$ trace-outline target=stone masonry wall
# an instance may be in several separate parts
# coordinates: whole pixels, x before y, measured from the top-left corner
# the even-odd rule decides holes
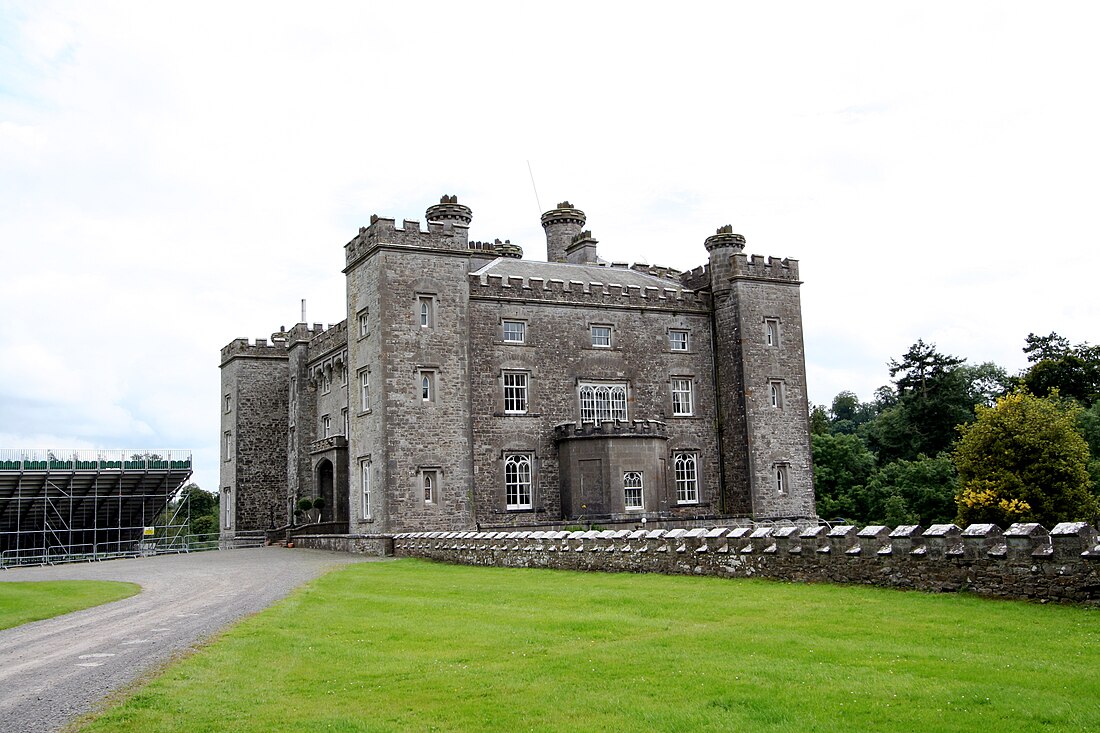
[[[288,383],[286,350],[282,341],[269,346],[266,339],[257,339],[256,345],[249,345],[245,339],[240,339],[223,348],[221,369],[223,397],[221,483],[222,493],[229,489],[233,524],[225,529],[232,533],[269,528],[273,517],[278,522],[281,518],[286,484],[288,413]],[[230,411],[224,411],[225,394],[230,397]],[[228,451],[224,437],[226,431],[231,435]]]
[[[936,592],[966,591],[992,597],[1079,603],[1100,606],[1100,547],[1095,527],[1082,523],[1062,523],[1049,532],[1038,524],[1015,524],[1004,531],[994,525],[972,525],[964,530],[954,525],[904,526],[891,530],[886,527],[784,527],[595,531],[436,532],[401,534],[394,537],[394,554],[471,565],[549,568],[617,572],[650,572],[738,577],[758,577],[789,581],[851,583]]]
[[[481,284],[472,276],[469,331],[471,363],[479,366],[471,371],[475,503],[479,526],[519,526],[561,519],[561,508],[558,446],[554,442],[554,427],[562,423],[580,423],[578,384],[583,381],[628,383],[628,419],[633,420],[660,420],[668,426],[668,464],[674,451],[693,451],[698,455],[700,503],[663,508],[674,516],[712,515],[718,512],[718,452],[716,443],[710,318],[693,296],[656,301],[647,309],[625,295],[617,296],[619,308],[585,308],[586,301],[597,289],[577,290],[578,303],[561,302],[562,293],[550,301],[543,290],[519,285],[508,291]],[[534,510],[506,511],[503,457],[506,451],[529,452],[536,458]],[[505,415],[503,400],[503,372],[515,371],[528,373],[528,413],[521,415]],[[672,415],[671,378],[687,378],[692,381],[693,415],[682,417]],[[524,344],[503,343],[502,321],[517,320],[527,324]],[[592,347],[590,327],[593,323],[612,326],[612,348]],[[679,329],[689,332],[688,351],[670,351],[668,330]],[[655,502],[646,504],[647,514],[659,509]],[[671,475],[662,483],[673,486]]]

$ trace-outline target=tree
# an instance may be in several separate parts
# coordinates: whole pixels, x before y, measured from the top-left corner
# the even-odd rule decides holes
[[[871,421],[876,417],[877,411],[873,403],[862,403],[854,392],[843,391],[834,398],[830,412],[830,432],[842,434],[856,434],[861,426]]]
[[[189,518],[188,534],[213,534],[220,531],[219,519],[219,495],[204,490],[194,483],[190,483],[182,489],[177,499],[177,503],[189,502],[188,514]]]
[[[942,454],[936,457],[919,455],[916,460],[898,460],[884,466],[871,477],[865,489],[868,507],[867,521],[895,526],[903,524],[918,524],[926,526],[952,521],[956,514],[955,496],[958,484],[957,472],[949,456]]]
[[[960,480],[960,491],[956,499],[961,523],[992,522],[1003,526],[1014,521],[1035,521],[1049,527],[1061,521],[1092,520],[1097,516],[1097,500],[1090,492],[1088,444],[1076,428],[1081,408],[1057,397],[1038,397],[1021,390],[1000,398],[994,407],[977,406],[977,421],[959,428],[961,436],[953,456]]]
[[[918,340],[899,361],[892,360],[888,363],[890,376],[895,378],[895,399],[891,405],[881,389],[877,399],[885,407],[866,431],[869,445],[883,463],[900,459],[915,460],[921,455],[934,456],[950,448],[956,438],[956,426],[974,420],[974,402],[985,399],[984,394],[998,377],[995,365],[967,366],[961,358],[939,353],[934,345]]]
[[[814,468],[814,484],[818,516],[829,518],[842,517],[858,520],[864,516],[865,508],[861,495],[863,487],[875,469],[875,458],[859,436],[851,435],[824,434],[812,436],[812,445]]]
[[[1056,390],[1061,396],[1073,398],[1083,405],[1088,406],[1100,399],[1100,346],[1091,346],[1086,343],[1070,346],[1068,340],[1053,332],[1049,335],[1041,337],[1032,333],[1027,336],[1024,350],[1033,365],[1020,376],[1020,383],[1032,393],[1039,396],[1047,396]]]

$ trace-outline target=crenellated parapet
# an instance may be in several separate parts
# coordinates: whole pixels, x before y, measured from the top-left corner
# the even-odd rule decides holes
[[[311,357],[319,358],[332,351],[346,347],[347,343],[347,319],[321,330],[316,329],[321,324],[316,324],[308,343]]]
[[[991,524],[972,525],[964,529],[952,524],[890,528],[883,526],[792,526],[718,527],[691,529],[408,533],[394,536],[394,553],[399,556],[417,556],[461,564],[605,571],[651,572],[739,577],[760,577],[791,581],[854,583],[939,592],[964,590],[986,596],[1083,603],[1100,606],[1100,548],[1096,528],[1086,523],[1061,523],[1049,531],[1035,524],[1017,524],[1004,531]]]
[[[405,219],[399,227],[394,219],[372,215],[370,226],[361,227],[357,236],[345,244],[346,262],[349,266],[373,250],[381,246],[386,246],[457,251],[463,252],[468,250],[468,225],[458,220],[429,221],[426,230],[422,229],[419,221]]]
[[[695,290],[705,290],[709,289],[711,284],[710,269],[709,265],[701,265],[691,270],[679,273],[679,279],[683,286]]]
[[[252,343],[246,338],[235,339],[221,349],[221,365],[223,366],[235,358],[266,359],[287,359],[286,341],[281,332],[275,332],[270,343],[267,337],[257,337]]]
[[[629,266],[629,269],[642,273],[669,280],[674,282],[681,283],[682,272],[674,268],[664,266],[636,263]],[[618,266],[617,263],[612,266]]]
[[[492,242],[472,241],[467,244],[470,250],[482,252],[493,256],[514,258],[519,259],[523,257],[523,249],[518,245],[513,244],[510,240],[504,240],[496,239]]]
[[[625,285],[611,281],[605,282],[556,279],[545,279],[537,277],[506,276],[490,273],[483,275],[471,273],[469,277],[471,299],[531,300],[581,305],[627,307],[679,311],[710,312],[710,293],[689,290],[670,282],[668,287]],[[615,269],[609,268],[611,275]]]
[[[747,255],[739,253],[730,256],[730,278],[742,278],[791,282],[796,283],[800,282],[799,277],[798,260],[789,258],[765,257],[761,255]]]
[[[667,438],[667,424],[662,420],[616,420],[572,422],[558,424],[554,428],[554,441],[573,439],[602,438],[619,436],[640,437],[654,437]]]

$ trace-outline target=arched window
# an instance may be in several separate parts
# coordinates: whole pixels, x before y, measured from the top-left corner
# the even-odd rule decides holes
[[[641,472],[625,472],[623,478],[624,500],[624,505],[627,510],[643,510],[643,478]]]
[[[627,420],[626,394],[626,384],[580,384],[581,420],[586,421]]]
[[[507,509],[530,509],[532,505],[532,465],[530,456],[525,454],[508,454],[504,461],[506,500]]]
[[[786,467],[781,465],[775,467],[775,484],[777,491],[777,493],[782,494],[786,493],[787,487]]]
[[[426,503],[432,503],[434,500],[434,474],[431,472],[424,472],[422,475],[422,480],[424,499]]]
[[[677,453],[674,459],[674,471],[678,503],[697,503],[699,499],[698,485],[697,456],[693,453]]]

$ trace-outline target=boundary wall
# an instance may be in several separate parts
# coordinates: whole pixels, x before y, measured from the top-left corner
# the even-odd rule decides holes
[[[393,554],[461,564],[620,572],[647,572],[735,577],[759,577],[786,581],[852,583],[935,592],[965,591],[989,597],[1078,603],[1100,606],[1100,548],[1096,529],[1087,523],[1062,523],[1049,531],[1037,524],[1013,524],[1007,531],[990,524],[976,524],[963,529],[955,525],[885,527],[825,526],[603,531],[429,532],[397,534],[393,540]]]

